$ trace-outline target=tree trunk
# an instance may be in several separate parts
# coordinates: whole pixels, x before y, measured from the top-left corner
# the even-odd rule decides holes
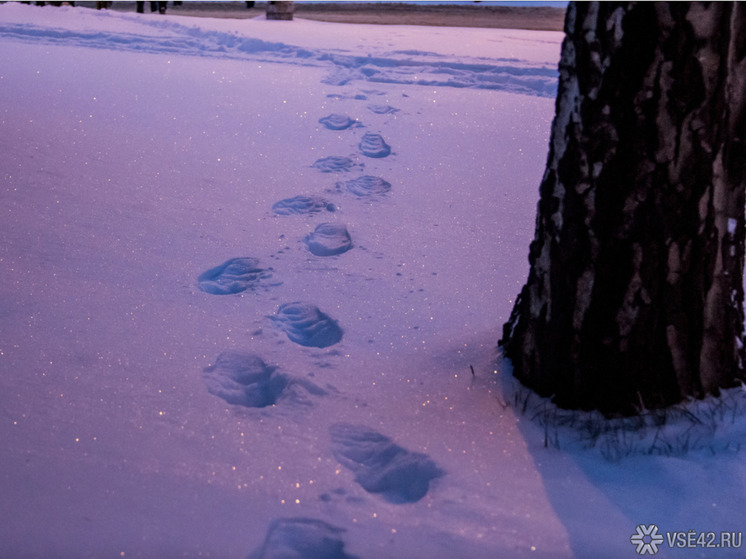
[[[291,1],[284,1],[271,1],[267,3],[266,12],[266,19],[271,20],[292,20],[294,12],[294,3]]]
[[[594,3],[569,4],[560,64],[560,80],[547,165],[540,189],[535,238],[529,250],[530,274],[503,332],[504,355],[511,359],[517,379],[566,408],[599,409],[608,415],[631,414],[718,392],[743,380],[743,303],[746,101],[746,5],[739,3]]]

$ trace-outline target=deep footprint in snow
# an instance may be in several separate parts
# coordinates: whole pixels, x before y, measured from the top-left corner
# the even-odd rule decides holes
[[[260,548],[251,553],[248,559],[358,559],[355,557],[344,552],[345,544],[341,537],[345,530],[313,518],[280,518],[270,524],[265,540]]]
[[[364,135],[359,145],[360,150],[363,155],[373,158],[383,158],[388,156],[391,152],[391,148],[386,144],[381,135],[369,132]]]
[[[399,111],[399,109],[392,107],[388,105],[369,105],[368,108],[371,111],[376,114],[391,114],[395,113]]]
[[[258,259],[249,257],[240,257],[231,259],[216,267],[206,271],[198,277],[198,285],[201,290],[211,294],[221,295],[238,293],[248,290],[254,290],[260,287],[266,287],[279,285],[283,282],[272,282],[272,270],[258,267]]]
[[[326,392],[309,381],[277,372],[276,367],[268,366],[258,355],[236,351],[225,351],[219,355],[215,363],[204,369],[203,378],[208,392],[223,399],[229,404],[255,408],[261,408],[277,404],[281,401],[291,400],[297,403],[308,403],[306,394],[322,395]]]
[[[344,253],[352,248],[352,241],[346,226],[342,224],[324,223],[318,225],[314,231],[305,237],[303,241],[307,246],[308,250],[314,255],[323,257],[336,255]]]
[[[328,347],[337,343],[342,339],[343,330],[338,326],[337,322],[313,305],[300,302],[292,302],[280,306],[275,315],[270,317],[287,335],[290,340],[302,346],[322,348]]]
[[[368,197],[386,194],[391,188],[391,184],[380,177],[366,175],[347,181],[337,183],[337,189],[340,190],[344,187],[351,193],[360,197]]]
[[[325,173],[346,172],[350,170],[353,166],[353,162],[349,157],[335,156],[330,156],[318,160],[311,166]]]
[[[426,495],[431,481],[445,474],[427,455],[409,451],[397,445],[389,438],[364,426],[344,424],[335,424],[330,429],[333,454],[338,461],[355,474],[355,481],[363,487],[367,492],[379,494],[386,500],[394,504],[411,503],[418,501]]]
[[[331,130],[345,130],[356,124],[358,122],[345,115],[335,114],[331,114],[320,119],[319,122],[327,128]]]
[[[221,398],[230,404],[248,407],[265,407],[275,404],[288,385],[288,378],[281,374],[276,372],[276,368],[268,365],[258,356],[254,354],[231,351],[227,351],[220,354],[215,363],[204,369],[203,374],[203,379],[209,392]]]
[[[334,212],[336,209],[334,205],[322,197],[312,195],[306,196],[300,195],[290,198],[281,200],[272,205],[272,210],[277,215],[295,215],[316,213],[322,211],[327,211]]]

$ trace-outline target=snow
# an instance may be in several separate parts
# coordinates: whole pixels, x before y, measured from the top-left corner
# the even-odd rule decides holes
[[[0,470],[0,555],[4,557],[277,557],[283,552],[315,557],[451,558],[636,556],[630,538],[638,525],[656,523],[662,530],[741,531],[746,477],[739,445],[746,431],[737,405],[688,453],[650,454],[640,450],[613,462],[588,445],[544,445],[547,429],[530,418],[542,401],[523,409],[495,346],[527,271],[526,257],[553,115],[561,34],[504,30],[358,26],[312,22],[228,21],[9,4],[0,5],[0,159],[3,173],[0,260],[0,400],[3,446]],[[726,556],[725,550],[663,548],[658,556]]]

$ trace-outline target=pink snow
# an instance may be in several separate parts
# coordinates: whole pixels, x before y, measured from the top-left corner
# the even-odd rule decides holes
[[[0,470],[0,554],[4,557],[244,557],[264,546],[268,528],[276,519],[316,519],[334,528],[349,555],[363,558],[636,557],[630,538],[639,524],[657,524],[662,530],[741,531],[746,477],[740,453],[696,451],[679,457],[634,455],[618,462],[607,462],[596,449],[545,448],[542,428],[516,408],[495,343],[528,271],[527,256],[548,144],[561,33],[525,31],[202,19],[9,4],[0,5],[0,168],[2,175],[0,266],[0,430],[4,442]],[[414,502],[391,502],[355,479],[373,475],[338,444],[369,450],[390,440],[400,462],[425,470],[436,464],[425,495]],[[199,289],[198,278],[233,258],[253,259],[241,280],[242,290],[219,296]],[[329,256],[315,256],[304,241],[322,222],[346,227],[352,248]],[[202,379],[223,352],[257,355],[269,368],[255,374],[231,368],[227,377]],[[230,404],[219,396],[224,390],[264,390],[272,378],[281,378],[274,405],[257,408]],[[310,214],[276,215],[272,204],[299,196],[322,201]],[[382,436],[339,443],[329,438],[339,424],[359,425]],[[358,148],[365,133],[379,134],[392,152],[368,158]],[[361,125],[332,131],[318,120],[342,114]],[[330,156],[351,161],[322,173],[313,163]],[[742,420],[734,419],[728,435],[734,449],[743,438]],[[374,181],[346,184],[361,176],[382,178],[391,188]],[[341,338],[320,331],[334,323],[342,330]],[[708,550],[662,550],[682,557]]]

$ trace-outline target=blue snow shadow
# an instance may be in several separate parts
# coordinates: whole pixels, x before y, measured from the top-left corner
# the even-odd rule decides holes
[[[220,354],[214,364],[204,368],[203,379],[209,392],[230,404],[253,408],[261,408],[287,401],[297,404],[309,404],[307,394],[326,395],[325,391],[309,381],[278,372],[276,367],[267,365],[260,357],[254,354],[235,351],[225,351]]]
[[[281,518],[273,521],[269,526],[265,540],[260,548],[251,553],[247,559],[358,559],[344,552],[345,544],[340,535],[346,531],[315,518]]]
[[[206,271],[198,277],[198,286],[204,292],[216,295],[222,295],[239,293],[248,290],[252,291],[260,287],[280,286],[283,282],[272,281],[272,268],[265,269],[258,267],[258,259],[249,257],[239,257],[231,259],[216,267]]]
[[[338,255],[348,251],[352,248],[352,241],[349,233],[345,225],[341,224],[327,223],[322,223],[317,226],[313,232],[306,236],[303,240],[310,252],[316,256],[324,257]]]
[[[279,328],[285,332],[290,340],[302,346],[324,348],[335,344],[342,340],[343,332],[337,322],[313,305],[300,302],[291,302],[280,306],[275,315],[269,317]]]
[[[379,494],[388,502],[398,504],[417,502],[427,494],[431,481],[445,474],[426,454],[408,451],[385,436],[364,426],[344,424],[337,424],[330,427],[333,454],[338,461],[355,475],[355,481],[363,487],[367,492]]]

